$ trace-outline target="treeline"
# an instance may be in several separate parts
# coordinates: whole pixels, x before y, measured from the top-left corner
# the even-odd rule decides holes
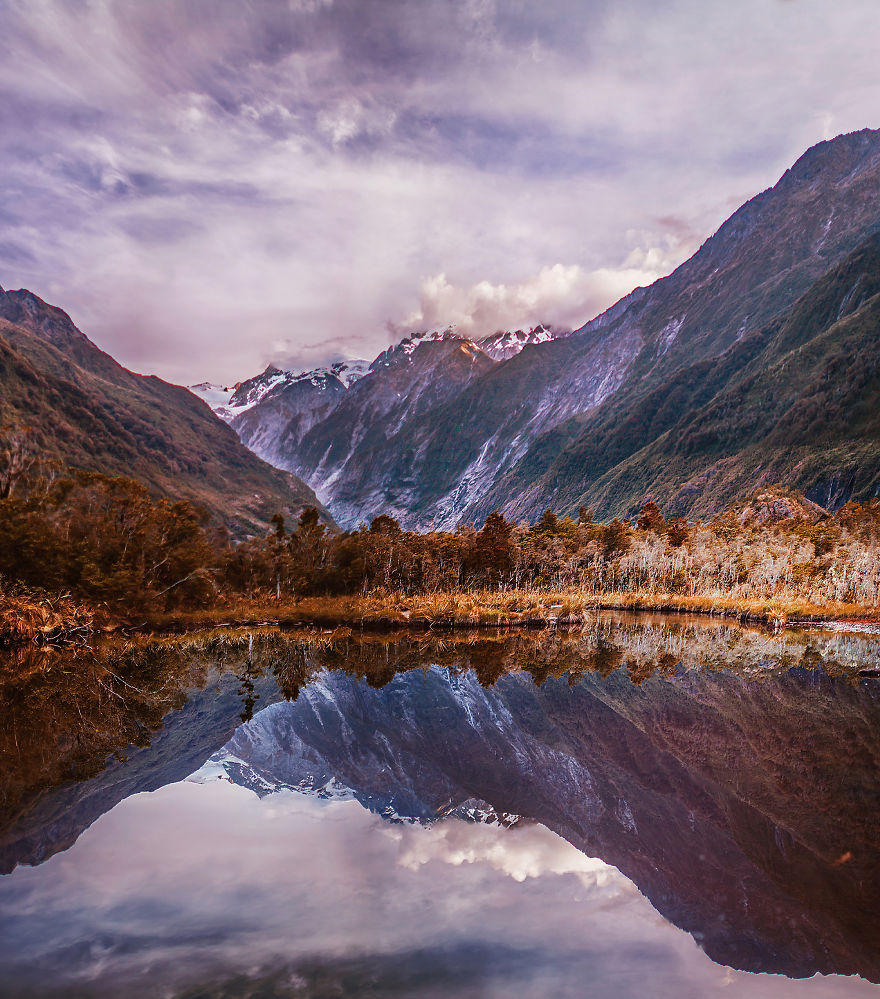
[[[218,606],[242,596],[288,601],[305,596],[381,593],[422,594],[460,591],[574,589],[586,594],[663,593],[699,596],[800,598],[820,605],[830,600],[873,606],[880,604],[880,501],[847,505],[832,516],[780,490],[764,490],[738,511],[730,511],[708,523],[690,524],[681,519],[667,519],[651,501],[634,520],[597,523],[583,507],[576,520],[547,511],[534,525],[510,523],[500,512],[491,513],[479,530],[466,524],[454,531],[405,532],[393,518],[382,514],[352,533],[328,529],[314,508],[305,508],[292,525],[278,515],[268,536],[234,544],[226,531],[209,526],[206,514],[186,501],[154,500],[143,486],[131,480],[75,470],[62,475],[41,476],[0,492],[0,582],[8,594],[17,585],[73,595],[125,615]]]

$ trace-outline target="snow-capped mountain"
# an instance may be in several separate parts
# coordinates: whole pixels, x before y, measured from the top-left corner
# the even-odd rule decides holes
[[[542,323],[527,330],[505,331],[499,331],[491,335],[476,340],[477,345],[496,361],[507,360],[520,352],[525,346],[543,343],[569,334],[555,331]]]
[[[441,406],[451,403],[464,389],[494,368],[496,363],[474,343],[448,331],[410,337],[387,349],[373,362],[367,375],[358,381],[324,420],[316,423],[293,447],[283,444],[280,467],[299,470],[310,481],[320,483],[321,495],[334,496],[341,517],[335,517],[341,526],[351,527],[382,512],[403,520],[412,514],[398,500],[397,489],[408,489],[409,477],[405,471],[392,482],[384,473],[384,457],[374,469],[373,463],[394,439],[399,442],[398,459],[405,464],[410,460],[408,447],[403,438],[414,421],[426,419]]]
[[[349,480],[359,483],[370,466],[370,450],[404,429],[413,419],[452,399],[475,378],[484,375],[498,362],[517,355],[526,345],[545,343],[561,335],[542,325],[525,330],[500,331],[476,342],[460,334],[454,326],[412,333],[379,354],[374,361],[350,360],[305,372],[284,370],[271,363],[262,373],[227,388],[206,382],[189,387],[234,428],[243,442],[260,457],[278,467],[300,474],[320,489],[322,497],[336,496],[337,519],[345,526],[353,526],[367,515],[383,510],[406,521],[412,518],[405,496],[400,500],[382,488],[369,497],[358,497]]]
[[[260,374],[229,387],[218,386],[205,382],[188,388],[212,407],[217,415],[233,426],[243,443],[263,459],[281,468],[286,468],[280,450],[282,442],[289,448],[294,446],[315,422],[327,416],[347,390],[369,370],[369,361],[356,359],[336,362],[328,366],[305,371],[288,371],[271,364]]]
[[[206,401],[211,392],[217,401],[215,412],[230,423],[244,443],[263,459],[285,470],[301,469],[328,494],[347,464],[355,469],[360,461],[368,461],[369,448],[397,431],[415,416],[455,396],[467,384],[495,364],[485,352],[451,328],[415,333],[386,349],[372,363],[362,360],[340,361],[328,367],[305,372],[284,371],[272,364],[257,376],[238,383],[226,396],[215,386],[206,384],[193,387]],[[360,517],[360,509],[351,509],[350,521],[356,525]],[[384,502],[377,498],[376,513]]]
[[[222,418],[230,422],[237,416],[253,407],[274,392],[281,392],[290,385],[308,382],[311,386],[323,390],[335,380],[348,388],[368,371],[370,362],[362,359],[337,361],[328,366],[305,371],[296,371],[282,369],[271,363],[260,374],[228,386],[205,382],[187,386],[188,390],[202,399]]]
[[[271,364],[260,374],[237,384],[226,403],[221,404],[225,412],[221,415],[230,421],[273,395],[282,395],[290,386],[307,385],[321,392],[334,391],[337,383],[347,389],[368,371],[369,361],[358,359],[336,362],[329,366],[303,371],[283,370]]]
[[[409,789],[403,794],[396,788],[350,788],[337,775],[327,776],[335,767],[305,744],[292,732],[287,732],[283,752],[275,743],[274,715],[260,712],[249,725],[248,734],[251,748],[246,759],[239,757],[234,750],[235,740],[217,752],[186,780],[196,783],[223,780],[247,788],[262,797],[288,790],[328,801],[354,800],[391,823],[416,823],[427,825],[449,818],[510,828],[525,820],[518,815],[500,810],[475,797],[428,804],[413,797]],[[254,744],[269,742],[273,757],[259,765],[250,760]]]
[[[222,415],[225,411],[232,396],[240,383],[232,386],[225,386],[207,382],[187,386],[188,390],[200,398],[218,415]]]
[[[845,356],[875,357],[880,276],[880,216],[876,195],[880,171],[880,131],[865,130],[819,144],[806,152],[777,183],[742,206],[689,260],[648,288],[639,288],[569,335],[557,335],[544,325],[470,341],[453,328],[412,335],[383,352],[349,389],[336,378],[318,379],[313,392],[281,395],[282,372],[265,371],[251,395],[243,383],[228,403],[243,408],[228,418],[245,443],[270,462],[305,479],[344,528],[386,512],[407,528],[453,529],[462,522],[479,522],[495,508],[511,519],[535,519],[547,506],[571,515],[585,504],[602,519],[632,516],[650,494],[676,515],[708,517],[766,482],[783,482],[828,508],[877,495],[880,460],[876,446],[877,410],[860,377],[868,371],[857,361],[847,377],[831,365],[831,342],[842,344]],[[811,413],[831,413],[826,386],[834,384],[834,426],[820,447]]]

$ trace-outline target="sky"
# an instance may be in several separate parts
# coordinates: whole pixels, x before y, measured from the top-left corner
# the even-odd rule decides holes
[[[880,126],[877,0],[669,0],[273,0],[0,0],[0,287],[25,287],[66,310],[85,333],[129,367],[182,383],[239,381],[271,363],[305,369],[346,357],[371,357],[407,333],[453,325],[469,337],[544,323],[575,329],[639,284],[649,283],[684,261],[745,200],[771,185],[812,144],[845,131]]]

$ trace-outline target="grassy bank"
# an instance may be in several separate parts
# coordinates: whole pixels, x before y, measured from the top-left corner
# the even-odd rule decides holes
[[[546,591],[489,591],[446,593],[408,596],[400,593],[304,598],[299,600],[239,599],[208,607],[147,614],[131,618],[114,617],[105,607],[98,611],[64,597],[39,597],[33,594],[0,597],[0,645],[43,644],[82,644],[101,632],[177,634],[202,629],[267,625],[327,628],[343,626],[367,629],[533,628],[578,625],[599,609],[711,615],[776,628],[831,620],[880,624],[878,608],[832,601],[817,605],[797,598],[775,597],[766,599],[639,592],[585,594],[575,590]]]
[[[596,610],[622,610],[706,614],[777,627],[829,620],[880,622],[879,609],[832,601],[819,605],[792,598],[750,599],[637,592],[590,594],[565,589],[561,591],[485,591],[406,596],[402,594],[306,598],[296,601],[242,600],[222,607],[154,615],[140,624],[143,629],[164,632],[177,632],[208,627],[252,625],[271,623],[287,626],[387,628],[542,627],[583,623]]]
[[[97,617],[94,608],[73,599],[68,595],[47,595],[20,589],[18,592],[0,592],[0,645],[43,644],[81,644],[89,640],[95,631]]]

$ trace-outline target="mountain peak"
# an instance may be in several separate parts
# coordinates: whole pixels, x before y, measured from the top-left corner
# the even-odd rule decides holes
[[[82,360],[82,350],[104,353],[81,332],[67,313],[61,309],[47,303],[34,293],[27,289],[10,290],[6,291],[0,289],[0,317],[26,329],[36,336],[66,352],[72,349],[77,353],[77,360]]]
[[[880,130],[866,128],[855,132],[841,134],[831,139],[821,141],[808,148],[783,175],[783,180],[787,177],[799,182],[810,181],[826,170],[847,174],[854,168],[860,170],[867,168],[871,165],[872,155],[880,157]]]
[[[496,361],[507,360],[520,352],[524,347],[555,339],[568,334],[553,330],[549,324],[540,323],[526,330],[520,329],[509,331],[500,330],[495,333],[477,340],[477,345]]]

